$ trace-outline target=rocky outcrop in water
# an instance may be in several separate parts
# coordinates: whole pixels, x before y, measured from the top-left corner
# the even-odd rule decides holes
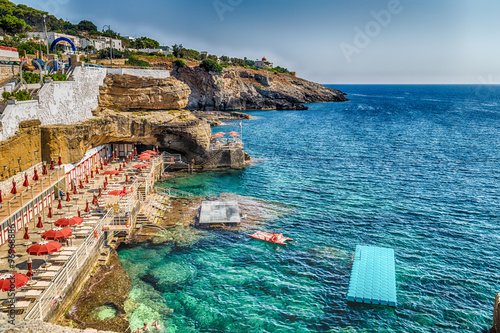
[[[184,109],[188,102],[188,97],[191,93],[189,86],[183,83],[173,77],[165,78],[139,77],[125,74],[121,75],[114,75],[108,74],[104,80],[104,84],[100,87],[99,104],[101,107],[120,110],[135,110],[139,109],[156,110],[177,110]]]
[[[110,329],[116,332],[125,332],[129,326],[124,306],[128,296],[131,286],[131,281],[127,273],[122,267],[115,250],[111,254],[107,265],[102,266],[97,270],[86,284],[68,314],[69,319],[73,320],[80,328]],[[116,310],[116,315],[104,320],[99,318],[98,310],[103,306]]]
[[[75,163],[81,160],[88,149],[107,143],[119,142],[124,143],[135,143],[139,142],[145,145],[157,146],[167,151],[184,155],[188,160],[195,159],[196,163],[200,163],[206,159],[210,143],[211,133],[209,124],[203,120],[198,119],[188,111],[118,112],[107,110],[100,112],[98,117],[72,125],[59,125],[45,126],[41,128],[43,159],[47,161],[61,154],[63,163]]]
[[[302,103],[330,102],[335,101],[346,101],[345,94],[335,89],[327,88],[322,85],[289,75],[261,70],[247,69],[240,67],[225,68],[222,74],[208,72],[199,66],[193,67],[186,66],[173,68],[172,75],[189,86],[191,90],[187,108],[193,110],[254,110],[277,109],[281,110],[290,109],[307,109]]]

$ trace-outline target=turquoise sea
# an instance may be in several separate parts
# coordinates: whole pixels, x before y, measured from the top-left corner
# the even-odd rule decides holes
[[[486,332],[491,325],[494,297],[500,290],[500,235],[500,86],[335,85],[348,94],[350,102],[311,104],[309,111],[249,111],[256,119],[243,122],[243,140],[247,151],[256,161],[245,170],[213,172],[173,179],[165,185],[200,195],[215,195],[224,192],[265,201],[274,213],[262,218],[258,228],[264,230],[278,229],[295,241],[283,248],[248,238],[250,230],[230,231],[209,231],[188,235],[185,243],[167,243],[120,248],[119,254],[122,264],[132,277],[133,286],[127,306],[133,328],[158,318],[165,332]],[[357,244],[391,247],[395,249],[398,308],[351,304],[346,302],[352,256]],[[240,130],[235,122],[214,128],[214,132]]]

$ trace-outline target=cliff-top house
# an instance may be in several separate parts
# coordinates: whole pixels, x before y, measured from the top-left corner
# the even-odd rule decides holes
[[[266,57],[263,57],[262,60],[256,60],[255,63],[255,67],[263,69],[269,68],[273,68],[273,63],[269,62]]]

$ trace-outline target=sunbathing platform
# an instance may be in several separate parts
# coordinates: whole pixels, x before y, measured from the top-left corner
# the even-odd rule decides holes
[[[394,250],[390,248],[385,248],[370,246],[365,246],[357,245],[354,256],[352,269],[347,298],[348,301],[363,303],[386,305],[397,307],[395,268]]]
[[[202,201],[199,220],[199,226],[207,226],[219,224],[228,225],[235,225],[239,224],[241,220],[237,201]]]

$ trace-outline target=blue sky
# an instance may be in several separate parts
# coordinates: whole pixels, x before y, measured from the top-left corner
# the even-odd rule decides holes
[[[441,0],[437,1],[423,0],[312,0],[308,1],[282,0],[269,1],[257,0],[126,0],[88,1],[66,0],[25,0],[16,2],[49,11],[55,15],[75,23],[87,18],[100,27],[107,24],[123,35],[148,36],[157,40],[163,45],[182,44],[186,47],[219,55],[255,59],[265,56],[276,64],[297,71],[300,77],[323,83],[500,83],[500,19],[500,2],[496,0]]]

